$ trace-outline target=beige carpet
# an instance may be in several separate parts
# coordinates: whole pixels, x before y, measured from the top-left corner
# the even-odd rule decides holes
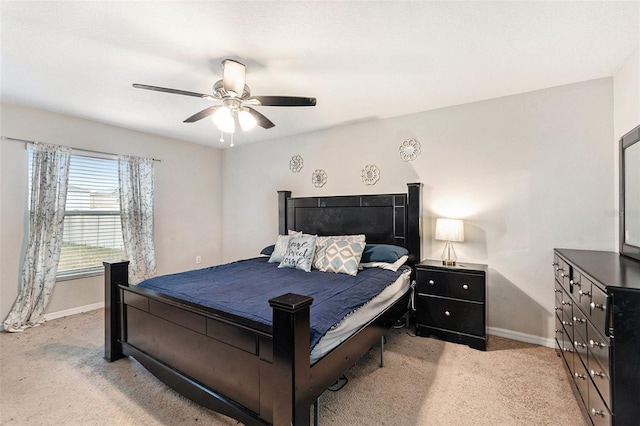
[[[321,399],[320,425],[586,425],[560,361],[552,349],[491,337],[488,352],[475,351],[465,346],[414,336],[407,328],[389,332],[385,355],[385,368],[378,368],[378,351],[372,351],[347,372],[348,384],[338,392],[325,392]],[[178,395],[156,379],[135,361],[127,359],[108,364],[103,358],[103,312],[98,310],[52,321],[20,334],[0,333],[0,425],[215,425],[238,424],[232,420],[203,408]]]

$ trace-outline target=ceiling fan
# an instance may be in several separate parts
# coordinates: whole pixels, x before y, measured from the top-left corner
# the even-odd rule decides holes
[[[273,128],[275,124],[251,106],[278,106],[285,107],[316,106],[316,98],[312,97],[277,96],[251,96],[249,88],[246,84],[245,78],[246,68],[244,64],[234,60],[227,59],[222,62],[223,68],[223,77],[213,85],[213,94],[205,94],[181,90],[141,84],[133,84],[134,88],[143,89],[222,101],[222,105],[210,106],[184,120],[185,124],[195,122],[211,115],[218,128],[224,133],[229,133],[233,134],[238,126],[244,131],[251,130],[256,124],[265,129]]]

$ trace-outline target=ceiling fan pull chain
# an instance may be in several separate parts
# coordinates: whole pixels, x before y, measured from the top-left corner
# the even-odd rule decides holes
[[[221,131],[221,135],[219,141],[222,143],[224,143],[224,133],[225,132]]]
[[[231,136],[230,134],[231,138],[230,147],[233,147],[234,145],[234,133],[231,133]]]

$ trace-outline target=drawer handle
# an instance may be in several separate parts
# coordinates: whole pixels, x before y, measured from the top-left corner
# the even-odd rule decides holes
[[[578,318],[574,316],[573,319],[574,322],[579,323],[586,323],[586,319],[582,318]]]
[[[580,287],[581,287],[581,283],[578,281],[570,280],[570,284]]]
[[[561,329],[557,329],[556,327],[555,332],[557,334],[561,334],[562,332],[562,330]]]
[[[579,293],[582,296],[588,297],[590,296],[590,292],[588,291],[579,290],[578,294]]]
[[[594,408],[592,408],[591,411],[591,415],[594,416],[600,416],[604,418],[606,415],[605,411],[603,410],[597,410]]]
[[[562,324],[567,326],[572,327],[573,325],[573,323],[571,322],[566,321],[562,321]]]
[[[595,377],[599,377],[603,379],[607,376],[606,375],[604,372],[597,372],[594,370],[590,370],[590,375],[595,378]]]
[[[556,262],[554,262],[553,261],[552,266],[555,266],[553,267],[560,265]]]
[[[554,292],[556,293],[560,293],[563,291],[560,289],[554,289]]]
[[[570,348],[563,347],[562,350],[565,352],[573,353],[573,350]]]
[[[564,305],[570,306],[573,304],[570,302],[566,301],[562,301],[561,304]]]
[[[587,346],[586,344],[582,342],[574,341],[574,346],[579,347],[581,347],[586,348]]]
[[[556,271],[561,272],[559,271],[563,271],[563,268],[560,268],[558,265],[556,268]]]
[[[465,284],[461,287],[465,290],[468,290],[469,286],[466,284]]]
[[[605,310],[605,308],[604,306],[600,304],[595,304],[597,303],[593,302],[590,305],[591,309],[596,310],[596,309]]]
[[[430,280],[427,282],[431,285],[434,285],[436,283],[432,280]]]
[[[449,317],[451,315],[449,311],[446,311],[444,312],[445,316]]]
[[[565,274],[563,271],[560,275],[564,278],[565,277],[569,277],[569,274]]]
[[[557,307],[557,305],[554,309],[557,311],[562,311],[563,310],[562,307]]]
[[[589,344],[593,349],[594,347],[605,348],[606,346],[606,344],[601,342],[594,341],[592,338],[589,342]]]
[[[586,380],[586,375],[580,374],[576,372],[575,374],[574,372],[574,376],[577,380],[578,379]]]

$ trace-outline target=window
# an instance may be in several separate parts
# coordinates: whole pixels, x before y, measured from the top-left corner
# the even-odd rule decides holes
[[[57,273],[57,280],[63,280],[101,274],[103,270],[102,260],[125,258],[120,217],[118,177],[118,163],[115,159],[92,157],[72,154],[70,161],[69,176],[65,214],[62,250]],[[31,190],[32,155],[29,155],[29,190]]]

